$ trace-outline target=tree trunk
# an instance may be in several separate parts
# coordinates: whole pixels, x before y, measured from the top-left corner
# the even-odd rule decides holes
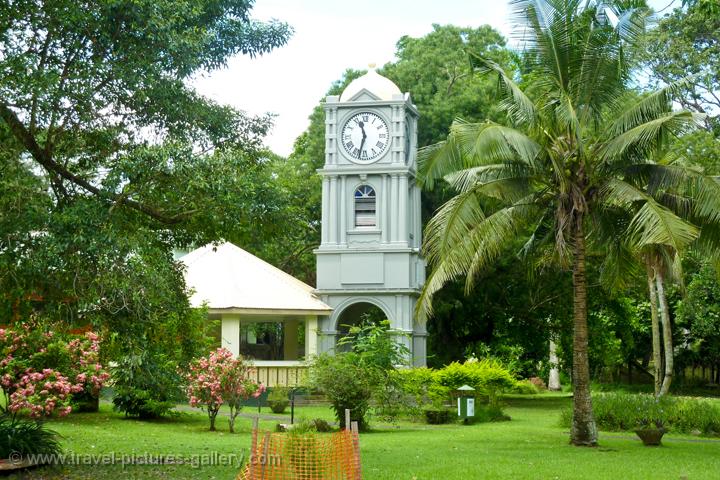
[[[234,427],[236,416],[231,413],[229,419],[229,431],[230,433],[234,433]]]
[[[556,346],[555,342],[551,339],[549,343],[549,357],[550,369],[548,383],[548,389],[551,391],[560,391],[561,387],[558,364],[558,360],[556,352]]]
[[[231,403],[229,407],[230,411],[229,420],[229,431],[230,433],[234,433],[234,427],[236,419],[240,412],[240,408],[235,407],[232,403]]]
[[[662,365],[661,342],[659,321],[658,316],[657,293],[655,286],[655,272],[648,260],[646,266],[651,312],[652,348],[653,354],[653,359],[654,391],[656,396],[659,396],[662,383]]]
[[[659,310],[662,326],[663,334],[665,359],[664,372],[664,376],[659,396],[669,393],[670,386],[672,381],[674,366],[672,336],[672,330],[670,320],[669,310],[664,285],[664,278],[662,270],[658,269],[656,273],[656,283],[659,302]]]
[[[581,213],[575,218],[574,235],[573,278],[574,308],[573,371],[573,419],[570,442],[574,445],[583,446],[597,446],[597,430],[593,415],[590,391],[589,361],[588,354],[587,301],[587,287],[585,269],[585,241]]]
[[[216,421],[217,414],[217,410],[212,411],[209,407],[208,409],[208,414],[210,422],[210,431],[216,431],[215,423]]]

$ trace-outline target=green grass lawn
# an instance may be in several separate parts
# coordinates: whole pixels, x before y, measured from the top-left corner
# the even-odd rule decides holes
[[[493,424],[431,426],[418,423],[403,422],[393,425],[375,423],[376,431],[360,435],[364,479],[370,479],[623,479],[720,479],[720,441],[672,434],[666,435],[663,447],[645,447],[629,433],[601,433],[601,447],[591,449],[568,446],[568,433],[558,426],[559,411],[569,404],[569,399],[557,396],[509,397],[507,411],[513,421]],[[238,419],[238,434],[228,434],[226,418],[218,418],[219,432],[209,432],[206,417],[201,413],[184,413],[175,419],[155,422],[128,421],[104,404],[99,414],[74,414],[66,418],[51,421],[50,425],[62,435],[66,451],[84,455],[111,456],[154,454],[177,455],[191,459],[198,455],[232,454],[246,457],[250,441],[251,419]],[[233,479],[239,470],[238,466],[144,465],[119,465],[97,466],[83,465],[35,469],[22,478],[70,478],[89,479],[148,478],[171,479]],[[297,408],[297,416],[332,418],[332,414],[326,406]],[[261,421],[261,427],[272,428],[276,421]]]

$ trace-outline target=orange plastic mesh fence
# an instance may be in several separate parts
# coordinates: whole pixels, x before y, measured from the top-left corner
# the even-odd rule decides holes
[[[344,430],[330,434],[304,434],[259,432],[254,428],[250,459],[238,476],[238,480],[361,480],[358,430]]]

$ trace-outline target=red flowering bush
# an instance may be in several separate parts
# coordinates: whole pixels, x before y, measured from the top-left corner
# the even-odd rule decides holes
[[[235,420],[242,407],[242,402],[252,397],[258,398],[265,390],[265,386],[254,381],[250,377],[253,370],[250,364],[241,357],[236,359],[228,349],[219,348],[208,356],[194,360],[190,366],[190,371],[186,376],[188,383],[187,392],[191,406],[203,408],[207,411],[210,423],[210,430],[214,432],[216,418],[222,405],[227,404],[230,410],[229,427],[233,433]]]
[[[73,395],[86,394],[97,396],[104,383],[108,380],[109,375],[99,362],[99,337],[91,331],[82,336],[67,340],[38,324],[33,322],[25,322],[11,328],[0,329],[0,387],[5,397],[6,410],[13,413],[26,412],[32,417],[50,416],[54,413],[63,416],[72,411],[71,403]]]
[[[27,410],[31,417],[49,416],[56,411],[61,417],[71,412],[72,407],[68,405],[72,393],[79,393],[85,390],[85,385],[81,383],[73,384],[64,376],[52,369],[45,369],[41,372],[35,372],[31,371],[22,375],[19,382],[14,385],[15,391],[11,394],[8,409],[12,412]]]

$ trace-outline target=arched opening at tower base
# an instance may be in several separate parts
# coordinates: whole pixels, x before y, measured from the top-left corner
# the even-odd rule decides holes
[[[369,302],[359,302],[347,306],[340,314],[337,320],[337,342],[347,336],[352,327],[361,325],[363,323],[371,323],[376,324],[384,320],[388,319],[388,315],[379,307]],[[338,345],[336,342],[336,351],[341,352],[348,351],[352,348],[350,344]]]

